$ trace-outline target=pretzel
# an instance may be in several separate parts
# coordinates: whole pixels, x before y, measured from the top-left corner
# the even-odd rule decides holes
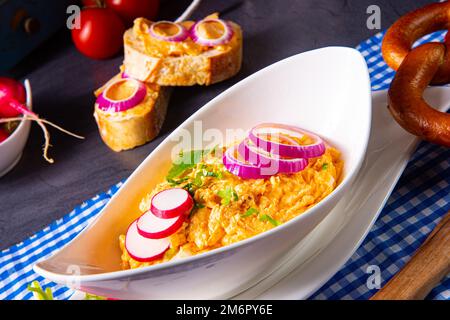
[[[397,72],[388,91],[389,109],[394,118],[403,128],[411,133],[420,137],[425,140],[450,147],[450,115],[436,110],[424,101],[422,94],[429,84],[445,84],[450,82],[450,38],[446,37],[445,43],[427,43],[410,50],[416,40],[429,33],[450,28],[450,2],[430,4],[403,16],[388,29],[382,43],[382,54],[387,64]]]
[[[388,107],[395,120],[406,130],[413,134],[418,136],[425,140],[450,147],[450,115],[436,110],[426,103],[422,97],[424,91],[439,69],[446,51],[445,45],[440,43],[428,43],[416,48],[408,54],[398,70],[388,92]]]

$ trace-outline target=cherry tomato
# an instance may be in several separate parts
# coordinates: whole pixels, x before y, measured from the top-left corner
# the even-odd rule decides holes
[[[118,53],[121,49],[123,45],[123,34],[125,31],[125,27],[122,21],[114,11],[108,8],[89,8],[81,11],[80,16],[80,29],[72,29],[72,38],[78,50],[86,56],[96,59],[103,59],[111,57]]]
[[[83,7],[103,7],[103,5],[102,1],[96,0],[82,0]]]
[[[151,20],[155,20],[159,7],[159,0],[105,0],[106,6],[114,10],[123,20],[127,26],[131,26],[135,18],[142,17],[147,18]]]
[[[6,140],[9,136],[8,132],[5,130],[1,128],[0,129],[0,143]]]

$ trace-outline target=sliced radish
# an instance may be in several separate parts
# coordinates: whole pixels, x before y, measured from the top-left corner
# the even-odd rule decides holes
[[[192,198],[189,193],[185,190],[180,188],[172,188],[161,191],[155,195],[153,197],[151,201],[151,210],[154,215],[159,218],[164,219],[169,219],[177,217],[181,215],[188,214],[192,208],[194,203]]]
[[[156,239],[152,239],[146,238],[140,235],[137,228],[137,219],[129,227],[126,235],[125,242],[125,248],[132,259],[142,262],[147,262],[155,260],[162,257],[169,248],[170,244],[170,240],[168,238]]]
[[[180,228],[183,223],[186,215],[182,214],[177,217],[168,219],[162,219],[156,216],[149,210],[140,217],[137,221],[137,228],[140,235],[147,238],[154,239],[159,239],[170,236],[176,232]]]

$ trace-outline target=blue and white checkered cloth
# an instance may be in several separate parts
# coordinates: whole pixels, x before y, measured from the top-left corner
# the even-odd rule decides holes
[[[363,243],[340,271],[312,296],[312,299],[368,299],[376,290],[369,290],[366,285],[367,276],[366,269],[368,265],[377,265],[381,271],[382,285],[392,277],[409,259],[413,253],[422,243],[444,214],[450,210],[450,149],[422,142],[414,155],[388,202],[372,229]],[[121,185],[119,183],[106,192],[87,201],[70,213],[24,241],[0,252],[0,299],[30,299],[33,295],[26,289],[29,283],[37,279],[43,287],[52,287],[55,299],[67,299],[74,293],[71,289],[48,281],[34,273],[32,269],[33,264],[49,256],[71,240],[86,226],[90,223]],[[382,32],[360,44],[357,48],[366,59],[371,77],[373,91],[387,88],[394,73],[383,61],[380,51]],[[450,300],[450,276],[448,276],[429,294],[428,299],[439,299]],[[422,41],[439,41],[443,39],[444,33],[436,33],[426,37]]]

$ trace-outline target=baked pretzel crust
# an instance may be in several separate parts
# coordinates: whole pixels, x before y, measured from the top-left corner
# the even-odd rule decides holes
[[[407,14],[398,19],[387,31],[383,39],[381,51],[384,59],[389,66],[394,70],[398,69],[409,52],[415,41],[424,36],[430,33],[441,30],[446,30],[450,29],[450,2],[447,1],[442,3],[434,3]],[[450,49],[445,52],[445,58],[431,82],[433,84],[444,84],[450,82]]]
[[[441,65],[447,51],[445,45],[438,43],[426,43],[416,48],[408,54],[399,68],[388,92],[389,103],[388,107],[395,120],[407,131],[428,141],[450,147],[450,115],[433,109],[423,98],[423,93],[435,75]]]
[[[423,91],[431,84],[445,84],[450,82],[450,37],[446,37],[445,43],[426,43],[411,50],[415,41],[427,34],[436,31],[450,28],[450,2],[442,2],[429,5],[405,15],[395,22],[387,31],[382,44],[382,55],[388,65],[397,71],[388,91],[388,107],[395,120],[407,131],[427,141],[450,147],[450,115],[433,109],[423,98]]]

